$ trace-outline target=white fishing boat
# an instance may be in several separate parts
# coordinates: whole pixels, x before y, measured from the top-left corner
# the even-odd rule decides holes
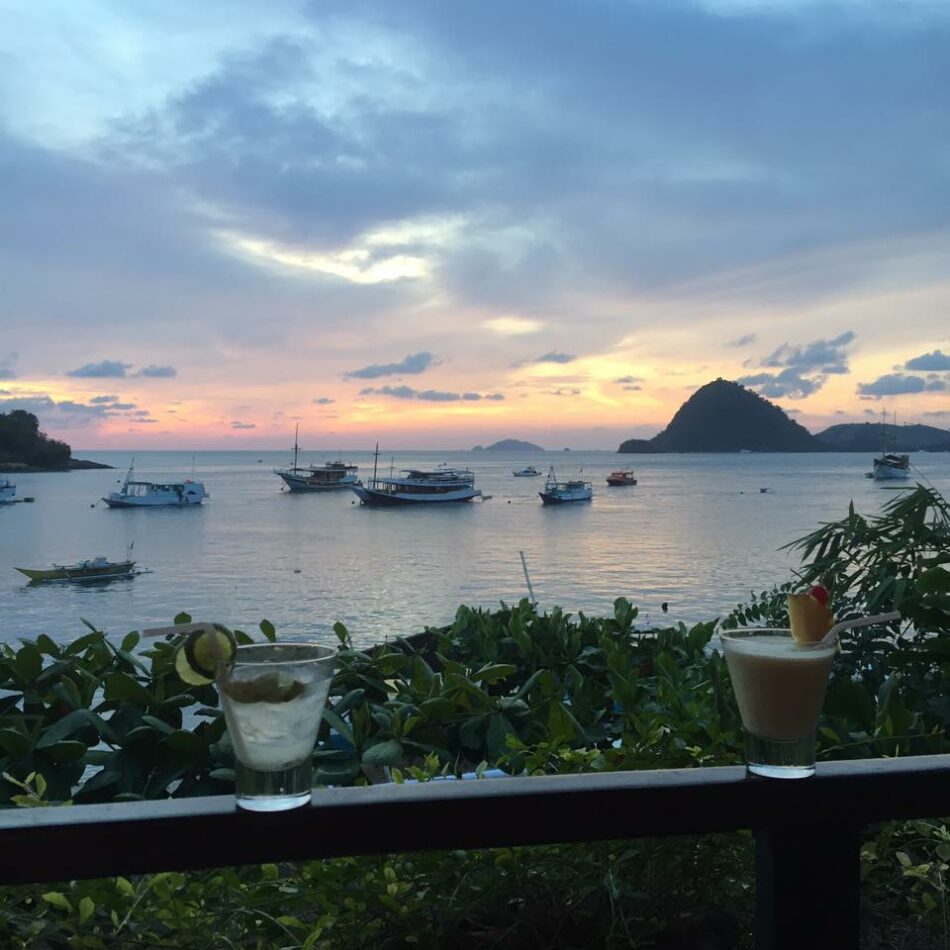
[[[301,492],[324,491],[351,487],[358,482],[358,466],[346,463],[340,460],[330,461],[321,466],[313,465],[305,467],[297,465],[299,448],[298,442],[299,426],[295,435],[293,465],[287,468],[273,470],[292,492]]]
[[[16,485],[5,478],[0,479],[0,504],[11,504],[15,501],[16,489]]]
[[[397,475],[391,472],[390,476],[378,476],[375,461],[373,478],[365,485],[360,482],[350,487],[364,505],[385,506],[436,503],[468,502],[482,495],[481,491],[475,488],[475,475],[471,470],[453,468],[443,465],[433,470],[405,469]],[[378,444],[376,454],[378,462]]]
[[[199,505],[210,495],[205,490],[203,483],[187,479],[180,482],[157,483],[133,480],[134,458],[118,492],[112,492],[101,499],[110,507],[117,508],[152,507],[187,507]]]
[[[513,471],[512,473],[514,477],[535,477],[541,474],[539,470],[533,466],[529,465],[521,469]]]
[[[552,465],[546,480],[544,491],[539,492],[543,504],[550,505],[581,501],[592,501],[592,482],[579,479],[558,481]]]

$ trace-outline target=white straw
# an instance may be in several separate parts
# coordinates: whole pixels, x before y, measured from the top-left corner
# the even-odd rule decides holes
[[[888,622],[894,620],[898,620],[902,617],[899,611],[892,611],[885,613],[841,622],[833,626],[825,635],[820,642],[825,643],[830,643],[844,630],[875,624]]]

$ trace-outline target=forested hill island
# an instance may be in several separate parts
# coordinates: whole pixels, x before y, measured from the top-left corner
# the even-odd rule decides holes
[[[9,413],[0,413],[0,472],[39,472],[112,467],[104,464],[88,461],[73,459],[71,447],[64,442],[50,438],[40,431],[37,416],[23,410],[15,410]]]
[[[633,439],[624,441],[617,451],[621,453],[711,452],[855,452],[882,452],[886,439],[887,451],[950,451],[950,432],[934,427],[921,425],[899,426],[867,423],[837,425],[814,435],[789,417],[781,408],[737,383],[720,378],[701,387],[680,407],[667,427],[651,440]]]
[[[472,451],[490,451],[513,452],[540,452],[544,451],[541,447],[531,442],[515,439],[505,439],[494,443],[486,447],[479,445],[474,446]]]

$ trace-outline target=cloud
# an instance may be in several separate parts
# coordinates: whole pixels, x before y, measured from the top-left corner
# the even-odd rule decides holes
[[[119,395],[102,395],[93,397],[88,401],[92,404],[105,404],[118,402],[119,398]]]
[[[407,356],[399,363],[381,364],[374,364],[343,374],[347,377],[363,379],[373,379],[385,376],[415,374],[419,374],[423,372],[434,363],[435,357],[426,351]]]
[[[625,385],[622,390],[629,391],[642,391],[642,386],[638,385]]]
[[[238,420],[230,421],[230,428],[237,430],[247,430],[256,428],[256,424],[252,423],[246,423]]]
[[[475,402],[483,400],[499,401],[505,399],[502,393],[481,394],[476,392],[466,392],[462,393],[432,390],[425,390],[421,391],[404,385],[396,387],[386,386],[375,388],[364,388],[358,395],[381,395],[399,399],[435,402]]]
[[[335,403],[335,399],[328,397],[320,397],[314,399],[312,403],[319,405],[327,405]]]
[[[824,381],[815,381],[801,376],[796,369],[788,368],[777,374],[762,373],[741,377],[736,381],[740,384],[747,387],[768,398],[805,398],[819,389]]]
[[[950,416],[950,410],[936,410],[932,411],[928,411],[923,413],[924,416],[931,417],[946,417]]]
[[[756,342],[757,338],[755,334],[750,333],[741,336],[735,340],[727,341],[725,345],[731,347],[737,347],[739,348],[744,347]]]
[[[140,377],[163,378],[173,378],[177,376],[177,370],[171,366],[149,365],[142,368],[135,373],[135,376]]]
[[[854,340],[855,334],[851,331],[847,331],[828,341],[820,340],[801,346],[782,345],[763,361],[761,365],[768,367],[787,367],[796,369],[799,373],[806,374],[817,373],[821,375],[848,373],[848,360],[844,348]]]
[[[937,349],[932,352],[911,359],[906,362],[905,368],[909,370],[928,371],[950,371],[950,355],[944,354],[941,350]]]
[[[544,325],[540,320],[509,316],[489,319],[483,322],[484,327],[502,336],[513,336],[529,334],[540,331]]]
[[[0,359],[0,380],[4,379],[9,380],[17,378],[16,373],[13,368],[13,364],[15,363],[18,357],[17,353],[13,352]]]
[[[560,389],[546,391],[546,394],[559,397],[562,396],[575,396],[580,395],[582,391],[577,388],[558,388]]]
[[[818,340],[802,345],[782,344],[761,362],[759,366],[782,369],[779,373],[760,373],[747,375],[739,378],[738,382],[756,391],[761,395],[772,398],[805,398],[820,389],[826,381],[828,375],[845,374],[849,372],[848,357],[845,349],[855,338],[853,331],[846,331],[831,340]]]
[[[871,382],[858,384],[856,392],[862,398],[878,399],[888,396],[904,394],[913,394],[931,391],[944,391],[949,387],[946,381],[939,379],[932,379],[928,380],[918,376],[895,373],[882,376]]]
[[[551,351],[533,360],[536,363],[550,363],[565,364],[573,361],[577,358],[575,355]]]
[[[612,380],[616,384],[632,384],[641,382],[643,380],[641,378],[629,375]]]
[[[66,373],[67,376],[79,378],[125,378],[127,370],[131,368],[132,364],[109,360],[104,360],[98,363],[89,363]]]

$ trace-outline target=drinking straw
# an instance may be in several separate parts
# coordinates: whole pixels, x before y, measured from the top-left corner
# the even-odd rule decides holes
[[[843,621],[835,625],[825,634],[820,643],[832,643],[838,634],[846,630],[869,625],[888,622],[894,620],[898,620],[902,617],[899,611],[891,611],[886,613]]]

